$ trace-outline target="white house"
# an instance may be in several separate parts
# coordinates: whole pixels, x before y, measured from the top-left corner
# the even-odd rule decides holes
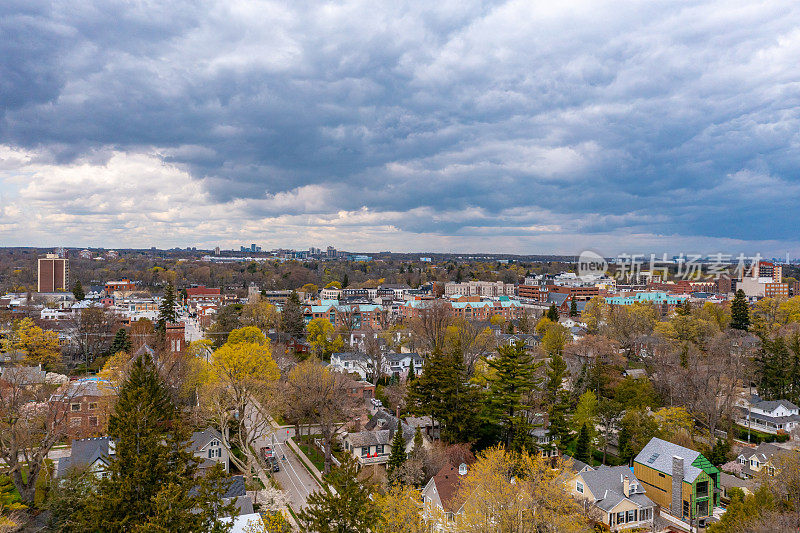
[[[752,400],[744,406],[738,408],[737,424],[768,433],[776,434],[780,431],[791,432],[800,425],[800,408],[788,400],[762,401],[755,395]]]
[[[189,444],[189,449],[201,464],[197,467],[201,470],[208,469],[219,463],[223,465],[225,472],[229,472],[229,461],[230,451],[223,445],[221,434],[214,428],[209,427],[202,431],[194,432],[191,437]]]
[[[597,509],[602,521],[613,531],[631,528],[652,528],[655,508],[655,503],[645,495],[645,490],[627,466],[602,466],[594,470],[585,470],[578,473],[566,483],[568,488],[574,497]]]

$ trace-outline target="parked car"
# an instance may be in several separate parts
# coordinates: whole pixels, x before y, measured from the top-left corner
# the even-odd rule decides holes
[[[278,457],[272,457],[271,463],[272,465],[272,471],[275,472],[279,472],[280,470],[279,462],[277,458]]]
[[[273,446],[268,445],[263,447],[262,447],[260,451],[265,461],[270,461],[273,457],[274,459],[274,451],[272,447]]]

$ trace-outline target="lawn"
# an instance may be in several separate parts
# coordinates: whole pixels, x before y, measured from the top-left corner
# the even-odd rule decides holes
[[[318,470],[323,471],[325,459],[324,453],[313,443],[313,438],[319,438],[319,435],[312,435],[308,436],[304,435],[301,439],[298,440],[298,446]]]

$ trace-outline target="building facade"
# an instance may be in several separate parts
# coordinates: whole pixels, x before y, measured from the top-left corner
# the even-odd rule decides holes
[[[60,257],[56,254],[48,254],[43,258],[38,258],[37,292],[46,293],[65,291],[69,291],[69,266],[68,259]]]

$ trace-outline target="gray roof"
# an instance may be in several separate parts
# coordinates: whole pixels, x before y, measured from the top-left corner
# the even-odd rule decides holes
[[[415,363],[423,363],[423,358],[417,353],[387,353],[385,356],[389,363],[395,362],[399,362],[407,358],[412,358]]]
[[[584,471],[594,470],[594,468],[582,461],[576,459],[568,455],[564,454],[563,457],[566,463],[572,471],[576,473],[580,473]]]
[[[733,475],[724,472],[720,472],[720,484],[722,488],[729,489],[735,487],[749,490],[750,492],[754,492],[756,489],[756,483],[752,480],[745,480]]]
[[[631,494],[626,498],[641,507],[649,507],[655,505],[645,494],[644,489],[635,476],[630,468],[626,466],[618,466],[612,467],[602,466],[595,470],[589,470],[579,474],[596,499],[595,505],[608,512],[625,499],[623,488],[623,480],[626,475],[631,483]]]
[[[673,456],[681,457],[684,461],[684,481],[692,483],[702,471],[701,469],[691,465],[700,455],[700,452],[657,438],[652,438],[637,456],[634,460],[642,465],[647,466],[666,474],[672,475],[672,460]]]
[[[752,408],[753,407],[760,409],[767,412],[772,412],[780,406],[782,406],[790,410],[799,410],[798,406],[787,400],[781,399],[782,400],[764,401],[760,401],[752,404]]]
[[[386,430],[362,431],[348,434],[347,438],[350,442],[351,446],[356,447],[379,445],[391,445],[390,430]]]
[[[35,383],[44,383],[46,380],[46,376],[47,372],[38,367],[24,366],[10,366],[0,368],[0,376],[7,381],[19,385],[25,385]]]
[[[215,439],[222,442],[222,437],[219,431],[211,427],[207,427],[206,429],[192,433],[189,444],[190,451],[194,452],[199,450],[206,446],[209,441]]]
[[[71,449],[71,456],[58,459],[57,477],[63,477],[71,467],[79,468],[91,465],[97,460],[101,459],[106,462],[108,461],[110,437],[109,436],[83,439],[77,439],[72,442]]]

